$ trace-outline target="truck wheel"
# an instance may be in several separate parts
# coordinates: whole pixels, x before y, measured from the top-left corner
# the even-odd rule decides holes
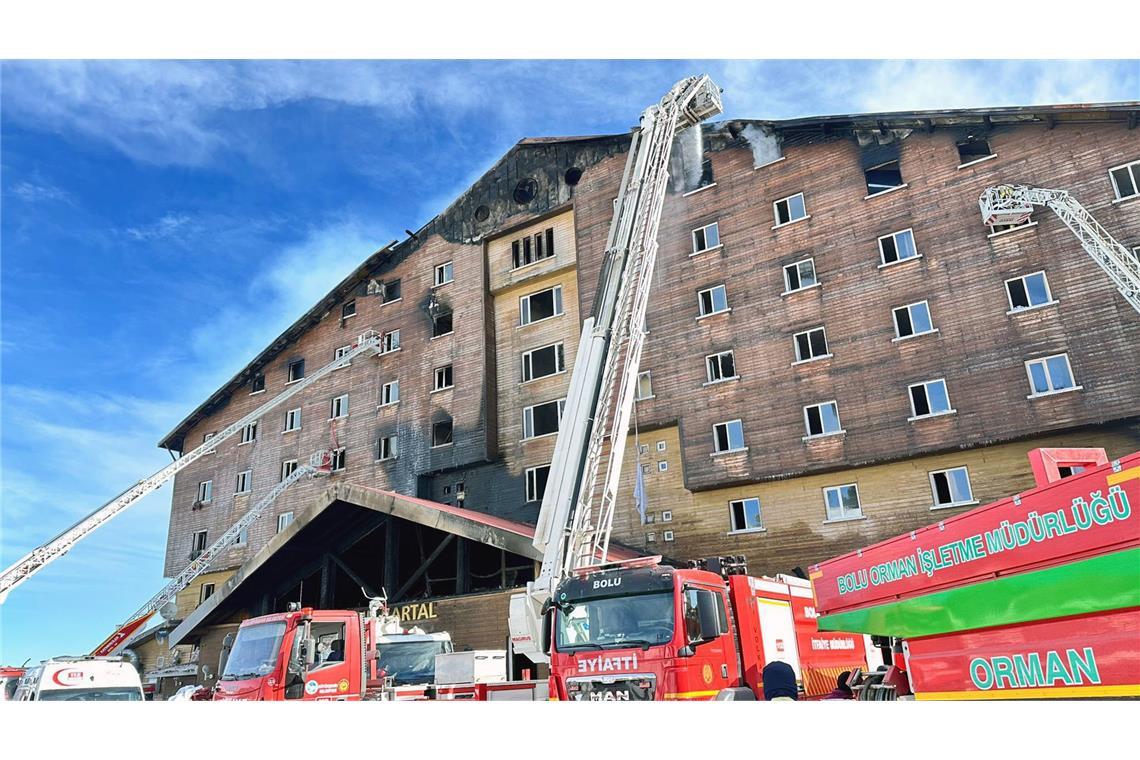
[[[720,690],[713,701],[756,701],[755,693],[750,689],[745,687],[733,687]]]

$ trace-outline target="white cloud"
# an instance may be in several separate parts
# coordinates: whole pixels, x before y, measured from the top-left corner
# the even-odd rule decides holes
[[[70,201],[70,195],[62,189],[50,183],[39,181],[21,181],[11,187],[9,192],[27,203],[34,203],[54,201]]]
[[[129,227],[124,231],[127,236],[136,241],[152,241],[177,236],[191,220],[187,214],[167,213],[151,224]]]

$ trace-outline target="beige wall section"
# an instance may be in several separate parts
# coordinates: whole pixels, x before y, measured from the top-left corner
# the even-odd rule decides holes
[[[234,573],[229,570],[219,572],[205,573],[195,578],[193,582],[178,593],[175,600],[178,610],[177,615],[178,619],[184,619],[200,605],[202,585],[210,583],[214,584],[215,592],[219,591],[224,583]]]
[[[568,211],[496,237],[487,242],[489,289],[493,294],[536,279],[568,267],[573,267],[576,262],[576,242],[573,210]],[[512,242],[541,233],[553,228],[555,256],[513,269]]]
[[[1113,459],[1140,449],[1140,428],[1119,425],[1094,431],[1082,431],[805,477],[759,483],[693,493],[684,487],[677,426],[641,433],[640,442],[649,449],[642,454],[650,523],[641,526],[633,499],[636,457],[631,434],[614,523],[614,541],[680,559],[729,554],[745,554],[751,573],[774,574],[815,563],[966,511],[973,506],[933,509],[929,472],[966,465],[974,497],[981,505],[1034,487],[1026,452],[1039,447],[1103,447]],[[824,487],[857,483],[864,518],[825,524]],[[729,500],[759,497],[764,531],[730,534]],[[673,530],[674,542],[664,542],[665,530]],[[662,511],[672,511],[672,521],[662,522]],[[669,470],[660,473],[657,462],[667,462]],[[658,441],[665,444],[665,452],[657,452]],[[654,543],[646,540],[649,533],[656,534]]]
[[[511,267],[510,241],[552,226],[556,229],[556,257],[565,256],[556,263],[560,268],[552,271],[548,262],[541,262],[519,269],[515,273],[542,268],[542,273],[522,278],[493,295],[496,342],[496,365],[498,397],[499,450],[511,475],[522,476],[527,468],[550,463],[556,436],[549,436],[523,441],[523,411],[525,407],[564,398],[568,389],[580,333],[578,286],[573,254],[573,214],[568,212],[487,243],[491,281],[495,282],[495,268]],[[522,383],[522,356],[524,352],[559,342],[563,343],[565,372]],[[556,286],[561,285],[563,314],[524,326],[520,326],[520,297]]]

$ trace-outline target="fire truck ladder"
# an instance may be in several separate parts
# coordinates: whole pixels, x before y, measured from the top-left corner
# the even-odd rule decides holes
[[[1026,221],[1036,206],[1045,206],[1051,209],[1077,237],[1083,249],[1108,275],[1124,298],[1136,311],[1140,313],[1140,260],[1120,243],[1078,202],[1067,191],[1037,188],[1021,185],[1004,185],[986,189],[979,198],[979,205],[986,225],[1020,224]]]
[[[633,135],[609,233],[605,259],[591,316],[584,323],[534,540],[544,557],[539,575],[511,604],[511,634],[517,650],[536,662],[545,659],[538,644],[542,607],[559,581],[577,569],[606,561],[615,503],[643,345],[645,316],[657,250],[657,233],[667,187],[669,159],[675,138],[687,128],[700,129],[700,122],[721,112],[720,90],[707,75],[679,81],[659,103],[645,110]],[[604,475],[600,464],[606,458]],[[601,477],[600,495],[595,495]]]
[[[382,337],[372,329],[359,336],[349,351],[300,381],[225,428],[205,442],[156,473],[140,481],[69,528],[46,543],[34,549],[0,574],[0,605],[11,591],[47,565],[60,557],[95,530],[142,498],[160,487],[180,472],[204,456],[213,453],[217,446],[235,435],[248,425],[256,422],[265,414],[324,378],[335,370],[348,365],[355,357],[365,354],[377,354],[382,352]]]

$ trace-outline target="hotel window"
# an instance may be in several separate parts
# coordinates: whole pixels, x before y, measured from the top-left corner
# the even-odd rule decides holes
[[[562,285],[540,291],[520,298],[520,325],[526,325],[563,314],[562,293]]]
[[[332,456],[331,471],[336,472],[346,470],[346,448],[342,447],[332,451]]]
[[[806,429],[808,438],[818,437],[842,433],[838,411],[837,402],[833,401],[803,407]]]
[[[550,434],[557,433],[560,427],[560,422],[566,399],[561,399],[531,406],[524,408],[523,415],[523,438],[528,439]]]
[[[277,516],[277,533],[279,533],[286,529],[293,521],[293,511],[288,511]]]
[[[383,334],[381,342],[381,353],[388,353],[394,351],[399,350],[400,346],[400,332],[398,329]]]
[[[343,394],[333,398],[330,403],[330,420],[346,417],[348,414],[348,394]]]
[[[827,521],[834,521],[858,518],[862,516],[860,501],[856,483],[825,488],[824,493]]]
[[[382,292],[382,303],[386,304],[400,300],[402,296],[401,282],[399,278],[385,282]]]
[[[522,383],[561,373],[565,371],[565,363],[563,342],[525,352],[522,356]]]
[[[285,422],[283,432],[288,432],[300,429],[301,427],[301,408],[297,408],[286,411],[285,415]]]
[[[725,287],[724,285],[718,285],[711,288],[699,291],[698,293],[700,316],[707,316],[728,311],[729,309]]]
[[[912,229],[907,229],[878,238],[878,243],[880,248],[881,262],[883,266],[919,257],[915,245]]]
[[[212,501],[212,480],[199,482],[198,489],[198,496],[197,501],[200,503],[207,503]]]
[[[795,334],[794,339],[796,362],[804,362],[823,357],[830,356],[828,349],[824,327],[820,327]]]
[[[262,392],[266,389],[264,373],[259,372],[254,375],[251,382],[251,395]]]
[[[298,359],[293,361],[289,362],[287,369],[287,382],[291,383],[301,380],[305,374],[305,364],[304,359]]]
[[[210,432],[203,435],[202,443],[205,444],[209,441],[216,436],[216,431],[214,432]],[[212,454],[216,452],[216,449],[212,449],[204,453],[208,454]]]
[[[1109,169],[1109,173],[1117,200],[1123,200],[1140,195],[1140,161],[1135,161],[1128,164]]]
[[[814,263],[814,259],[809,258],[784,267],[785,292],[789,293],[808,288],[818,284]]]
[[[248,527],[244,527],[239,532],[233,544],[234,547],[245,547],[248,543]]]
[[[342,319],[346,319],[356,315],[356,307],[355,300],[350,300],[342,305]]]
[[[664,472],[668,471],[668,461],[658,461],[657,466],[658,464],[658,472]]]
[[[912,419],[952,413],[955,411],[950,404],[946,384],[944,378],[915,384],[909,386],[909,393],[912,409]]]
[[[215,583],[203,583],[200,588],[200,592],[199,605],[208,600],[215,592]]]
[[[554,238],[554,231],[552,227],[531,236],[529,235],[512,242],[512,260],[513,268],[516,269],[555,255]]]
[[[635,400],[647,400],[654,397],[652,386],[651,371],[643,371],[638,374],[637,380]]]
[[[964,166],[994,156],[988,141],[984,139],[971,137],[956,144],[959,155],[960,162],[960,166]]]
[[[893,314],[897,339],[926,334],[934,332],[928,303],[924,301],[893,309]]]
[[[345,345],[347,346],[338,347],[334,352],[334,361],[340,359],[352,351],[352,345]],[[344,366],[349,366],[350,363],[343,365]]]
[[[438,287],[442,285],[447,284],[453,281],[453,262],[448,262],[438,265],[434,269],[434,286]]]
[[[775,221],[777,227],[794,222],[807,217],[805,202],[803,192],[778,200],[773,204]]]
[[[693,248],[693,253],[698,253],[718,247],[720,244],[718,223],[715,222],[692,231],[691,233]]]
[[[756,497],[729,501],[731,528],[731,532],[739,532],[759,530],[763,529],[760,500]]]
[[[433,390],[442,390],[450,388],[454,386],[453,377],[453,365],[448,365],[434,369]]]
[[[450,310],[438,314],[432,317],[432,338],[448,335],[453,332],[453,314]]]
[[[194,532],[192,539],[191,559],[195,559],[202,554],[207,547],[207,531],[205,530]]]
[[[282,482],[295,472],[298,466],[298,460],[284,460],[281,466],[280,481]]]
[[[966,466],[938,471],[934,471],[929,474],[934,505],[936,507],[950,507],[974,503],[968,472]]]
[[[393,380],[382,385],[380,395],[380,407],[396,404],[399,400],[399,380]]]
[[[235,495],[238,495],[250,493],[252,488],[252,470],[246,470],[237,474],[236,479]]]
[[[240,436],[240,444],[247,444],[256,441],[258,432],[258,423],[256,420],[255,422],[249,423],[243,427]]]
[[[724,453],[745,450],[742,421],[738,419],[714,425],[714,453]]]
[[[868,196],[876,195],[900,187],[904,185],[898,159],[864,169]]]
[[[542,500],[545,492],[551,467],[548,463],[547,465],[538,466],[526,469],[526,502],[537,502]]]
[[[378,438],[377,449],[377,461],[385,461],[395,459],[398,453],[397,444],[397,438],[394,434],[387,436],[382,436]]]
[[[1080,388],[1075,383],[1067,354],[1059,354],[1025,362],[1032,392],[1029,397],[1046,395]]]
[[[431,447],[438,447],[453,444],[453,419],[447,418],[436,422],[432,426],[432,438]]]
[[[1052,303],[1052,297],[1045,272],[1042,271],[1007,280],[1005,282],[1011,312],[1034,308]]]

